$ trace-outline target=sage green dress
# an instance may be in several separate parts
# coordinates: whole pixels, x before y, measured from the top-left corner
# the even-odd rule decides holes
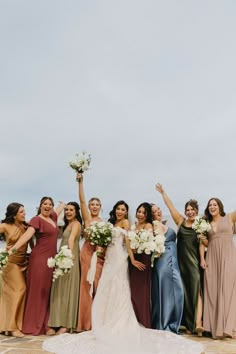
[[[79,254],[79,240],[80,234],[78,234],[75,240],[74,245],[73,251],[74,257],[74,264],[72,268],[69,273],[59,277],[53,282],[51,290],[50,303],[50,312],[48,325],[55,328],[60,327],[64,327],[72,331],[77,329],[77,325],[78,311],[79,295],[80,277]],[[65,245],[68,245],[68,242],[71,230],[67,228],[63,233],[60,248]]]
[[[199,243],[196,232],[190,227],[186,227],[183,222],[180,227],[177,234],[177,254],[179,266],[180,271],[183,285],[184,293],[184,305],[183,314],[182,318],[181,325],[185,326],[190,332],[195,332],[196,323],[196,319],[198,296],[199,288],[202,295],[202,272],[200,266]]]

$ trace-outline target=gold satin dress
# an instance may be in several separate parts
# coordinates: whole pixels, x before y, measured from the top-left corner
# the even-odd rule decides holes
[[[22,326],[25,302],[26,291],[25,272],[27,264],[26,260],[26,256],[27,244],[19,248],[16,254],[13,254],[8,257],[7,265],[3,268],[2,273],[2,286],[0,298],[0,331],[11,331],[22,330]],[[8,248],[13,247],[25,230],[13,225],[11,234],[5,235],[6,239],[6,244]]]

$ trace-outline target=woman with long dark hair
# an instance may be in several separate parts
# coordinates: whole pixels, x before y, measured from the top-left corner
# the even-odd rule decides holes
[[[23,337],[22,328],[26,292],[25,273],[27,263],[26,260],[26,256],[27,244],[25,243],[19,248],[17,253],[9,255],[7,264],[2,271],[2,287],[0,299],[0,332],[4,332],[6,334],[10,334],[15,337]],[[27,227],[25,220],[25,214],[24,205],[14,202],[7,206],[5,218],[0,225],[0,233],[3,234],[6,241],[7,249],[12,248],[24,233]]]
[[[11,253],[18,252],[20,248],[24,245],[35,235],[36,239],[36,244],[31,251],[27,275],[27,293],[26,304],[22,329],[23,333],[33,335],[39,335],[43,334],[52,335],[56,332],[48,326],[49,308],[50,293],[52,280],[53,269],[47,266],[47,259],[55,256],[57,249],[57,240],[58,234],[57,217],[64,207],[64,203],[62,203],[53,211],[54,203],[51,197],[46,196],[41,199],[38,211],[38,215],[34,217],[30,220],[28,229],[20,238],[16,243],[9,251]]]
[[[73,262],[74,264],[69,273],[57,278],[54,283],[53,281],[50,298],[50,313],[48,325],[51,327],[58,328],[57,334],[65,333],[69,331],[74,331],[77,329],[78,309],[79,290],[80,282],[79,250],[79,240],[81,232],[81,227],[82,221],[80,213],[80,208],[78,202],[68,202],[65,208],[64,223],[62,239],[60,247],[67,246],[71,250],[73,257]]]
[[[206,260],[202,257],[201,262],[202,266],[205,270],[204,279],[204,303],[203,326],[206,331],[211,332],[213,338],[218,338],[229,337],[236,338],[236,318],[235,314],[236,310],[236,251],[233,239],[233,230],[236,219],[236,211],[226,214],[221,200],[217,198],[211,198],[208,202],[205,211],[205,217],[210,223],[211,229],[208,233],[208,246]]]

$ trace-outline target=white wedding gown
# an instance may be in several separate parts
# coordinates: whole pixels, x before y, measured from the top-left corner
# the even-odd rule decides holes
[[[204,350],[201,344],[182,337],[171,332],[147,329],[143,327],[137,322],[131,301],[128,271],[128,257],[126,249],[124,245],[124,237],[125,231],[117,227],[113,229],[113,242],[107,249],[105,262],[103,268],[97,291],[92,308],[92,330],[77,334],[64,334],[48,339],[43,342],[43,349],[58,354],[146,354],[201,354]]]

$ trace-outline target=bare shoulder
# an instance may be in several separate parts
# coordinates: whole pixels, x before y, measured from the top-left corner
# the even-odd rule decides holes
[[[153,228],[152,224],[151,223],[147,223],[144,228],[146,230],[152,230]]]
[[[122,224],[122,228],[127,229],[131,228],[130,227],[129,221],[126,219],[124,219]]]

